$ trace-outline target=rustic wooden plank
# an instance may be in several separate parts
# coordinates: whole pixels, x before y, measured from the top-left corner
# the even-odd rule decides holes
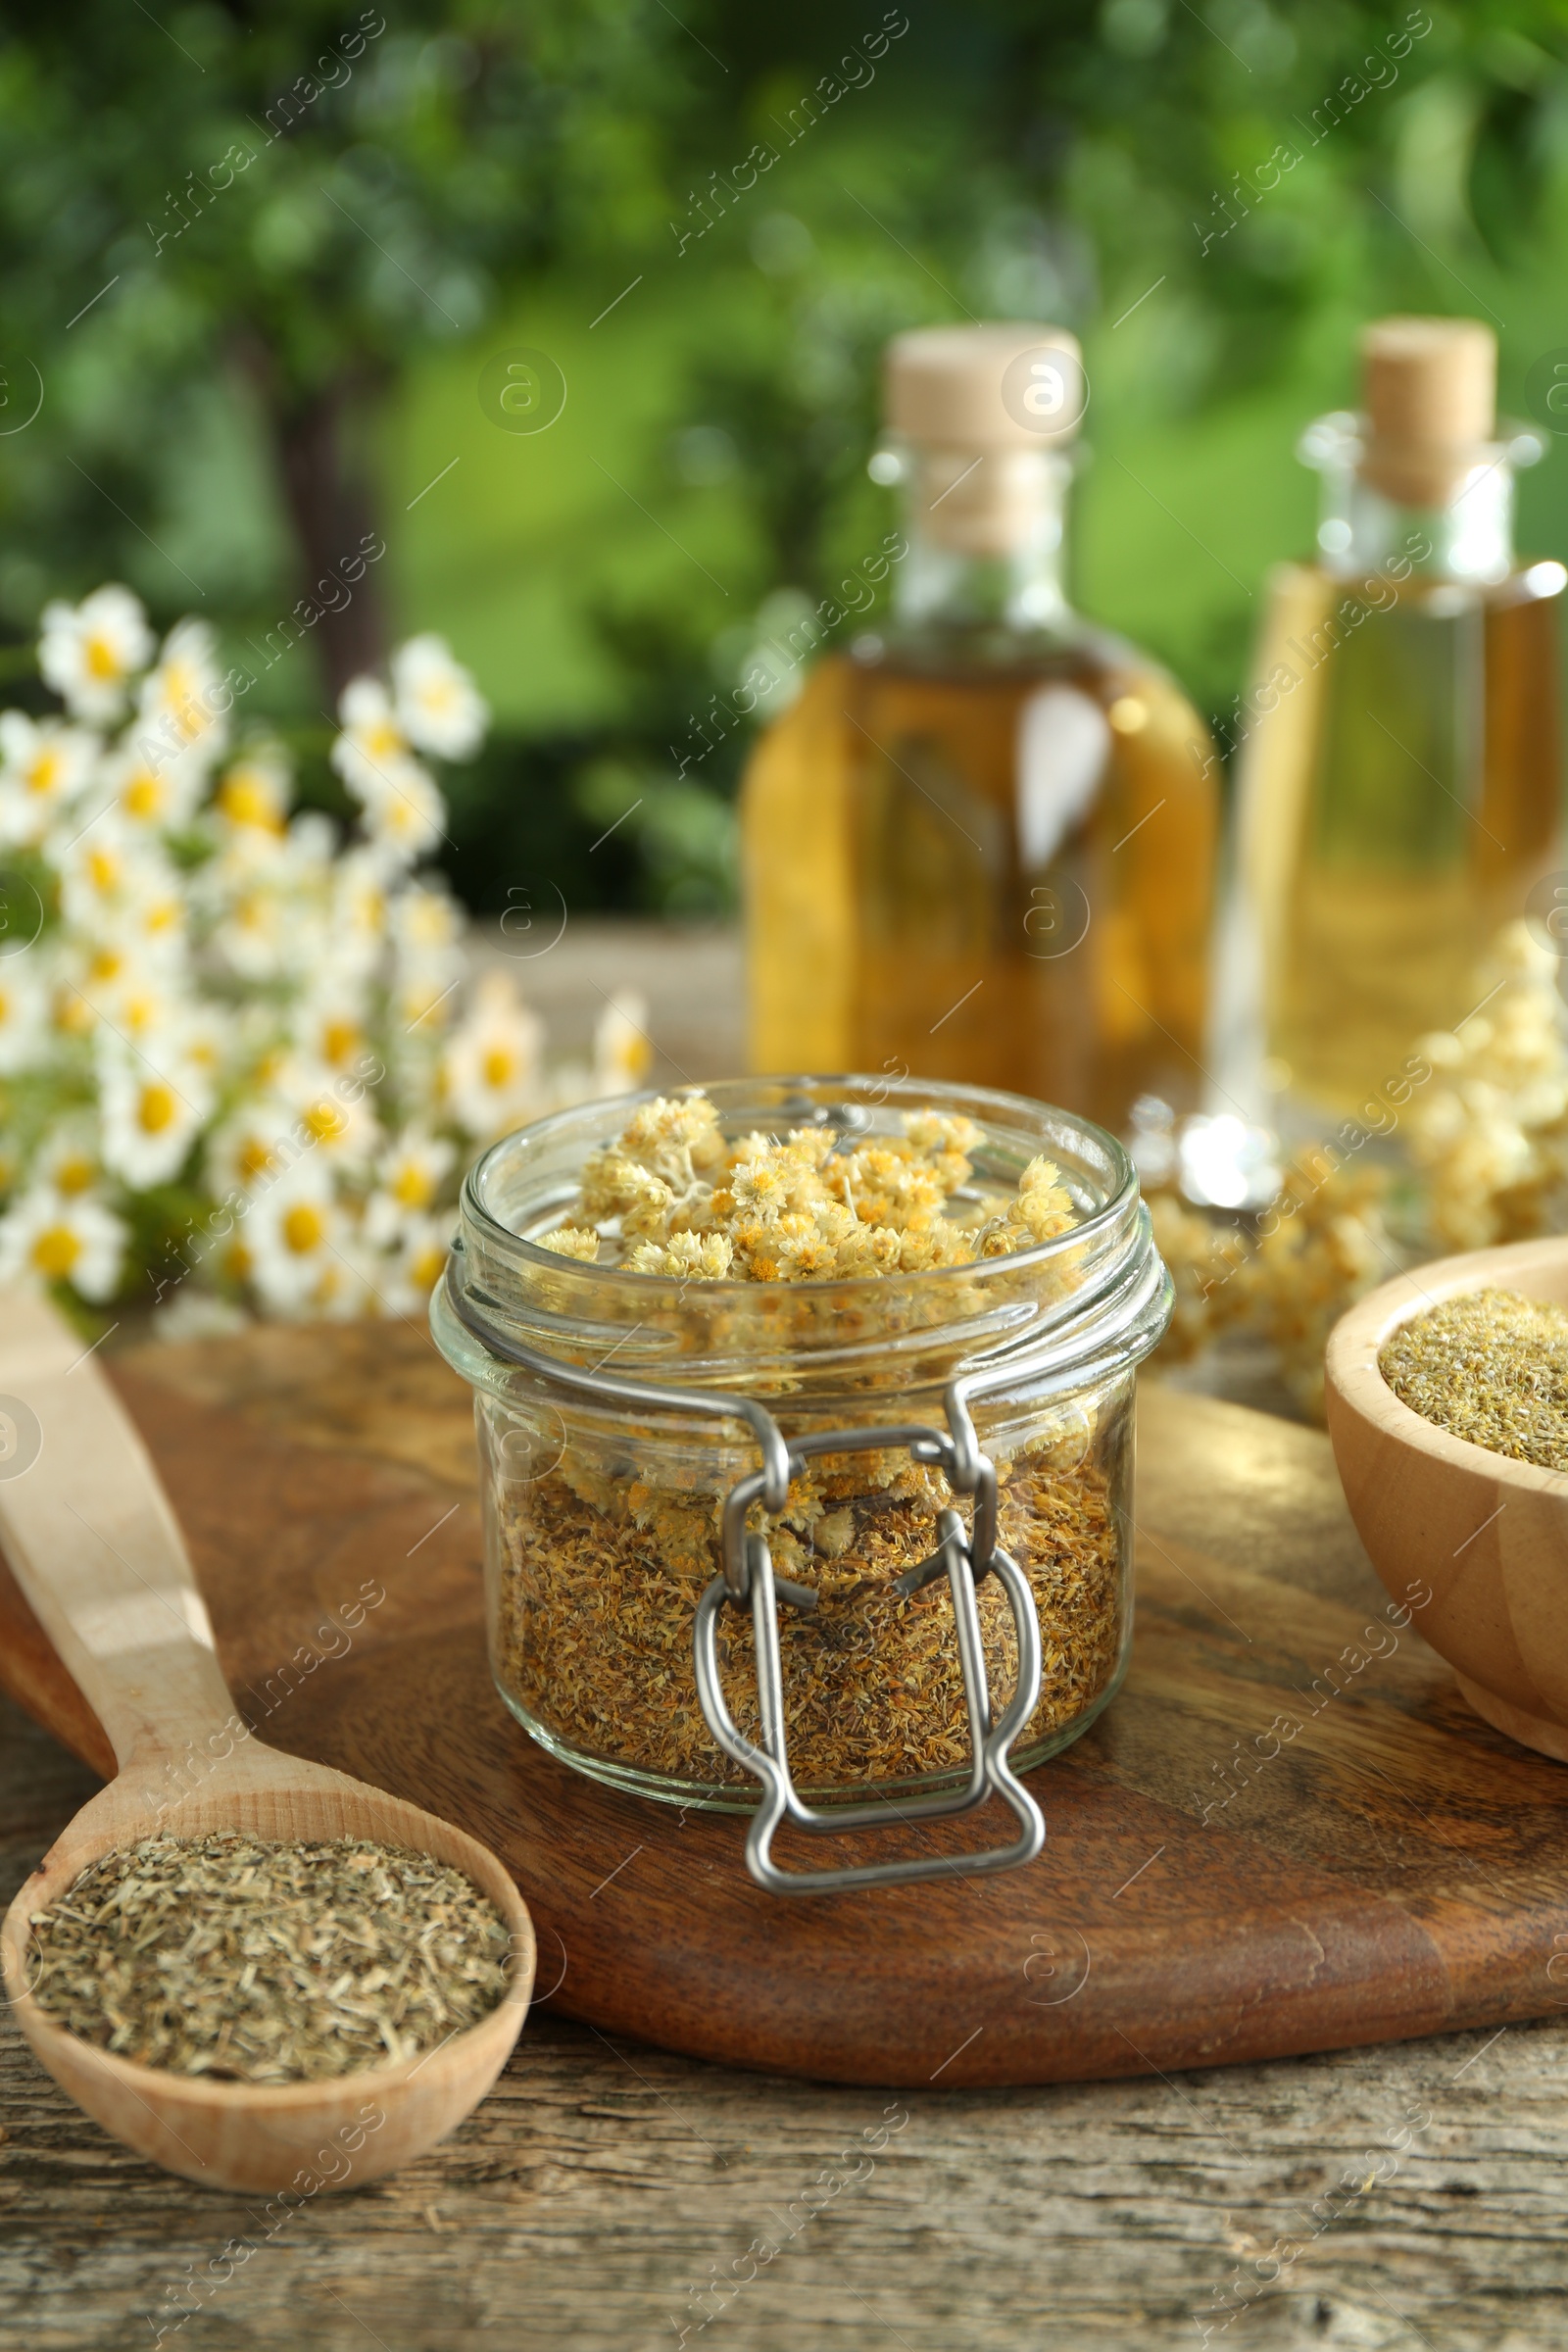
[[[115,2148],[36,2067],[7,2016],[0,2025],[0,2342],[24,2352],[130,2352],[177,2309],[168,2290],[196,2274],[214,2286],[166,2343],[263,2352],[633,2352],[711,2340],[752,2352],[904,2344],[916,2352],[1197,2346],[1201,2315],[1241,2273],[1260,2288],[1281,2236],[1302,2250],[1212,2343],[1287,2352],[1316,2344],[1447,2352],[1533,2352],[1557,2343],[1568,2279],[1568,2022],[1242,2068],[1027,2091],[908,2092],[888,2121],[907,2116],[858,2180],[840,2153],[883,2123],[884,2094],[728,2072],[555,2020],[536,2011],[496,2092],[453,2140],[397,2178],[305,2209],[272,2240],[239,2199],[196,2190]],[[94,1785],[92,1774],[0,1701],[0,1902]],[[757,2238],[779,2248],[703,2332],[693,2289],[745,2271]],[[224,2281],[209,2268],[238,2238],[256,2249]],[[1310,2208],[1348,2174],[1323,2224]],[[848,2181],[828,2197],[822,2172]]]

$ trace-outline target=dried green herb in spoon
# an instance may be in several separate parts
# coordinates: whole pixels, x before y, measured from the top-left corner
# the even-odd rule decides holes
[[[98,1859],[51,1907],[33,1914],[32,1984],[44,2012],[68,2031],[125,2059],[174,2072],[268,2084],[324,2079],[417,2057],[498,2006],[508,1986],[509,1935],[498,1912],[462,1872],[423,1854],[358,1839],[287,1844],[221,1831],[189,1840],[162,1835]]]

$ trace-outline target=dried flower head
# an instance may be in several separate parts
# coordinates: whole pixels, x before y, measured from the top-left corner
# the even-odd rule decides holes
[[[544,1243],[564,1255],[587,1257],[580,1239],[591,1230],[604,1248],[601,1260],[639,1273],[781,1284],[923,1271],[1032,1248],[1073,1228],[1080,1215],[1054,1162],[1040,1156],[1028,1163],[1011,1198],[971,1189],[972,1154],[985,1139],[974,1121],[922,1108],[903,1114],[903,1133],[854,1145],[828,1126],[789,1130],[782,1138],[756,1130],[726,1147],[712,1102],[695,1093],[642,1104],[617,1139],[588,1158],[570,1222]]]

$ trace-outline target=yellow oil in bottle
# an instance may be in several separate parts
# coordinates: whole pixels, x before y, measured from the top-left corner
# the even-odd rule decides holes
[[[1476,971],[1500,925],[1526,911],[1531,892],[1558,861],[1561,789],[1560,621],[1568,573],[1557,562],[1515,563],[1512,546],[1512,470],[1543,454],[1540,435],[1494,424],[1495,338],[1476,320],[1396,318],[1363,332],[1364,410],[1318,418],[1298,453],[1325,480],[1318,562],[1283,566],[1275,577],[1252,688],[1240,723],[1237,863],[1239,920],[1229,925],[1220,1010],[1227,1019],[1254,999],[1253,1057],[1287,1129],[1357,1112],[1401,1069],[1418,1036],[1457,1025],[1476,1007]],[[1215,1055],[1239,1094],[1248,1089],[1235,1019],[1230,1049]]]
[[[895,1070],[996,1086],[1065,1105],[1116,1129],[1139,1093],[1155,1092],[1180,1108],[1200,1098],[1216,808],[1205,729],[1172,680],[1129,648],[1086,635],[1085,641],[1001,668],[927,666],[881,648],[820,663],[796,706],[763,737],[747,778],[744,807],[753,1054],[756,1068]]]
[[[1070,467],[1057,447],[1077,421],[1067,401],[1048,409],[1049,432],[1033,419],[1037,384],[1076,346],[1053,329],[930,329],[894,342],[889,368],[890,420],[905,437],[908,551],[892,626],[816,665],[798,700],[761,737],[747,773],[742,806],[752,1063],[757,1070],[899,1072],[994,1086],[1050,1101],[1120,1129],[1137,1095],[1156,1092],[1179,1109],[1200,1099],[1216,816],[1216,778],[1206,729],[1172,679],[1149,658],[1074,616],[1061,588],[1062,505]]]
[[[1475,1005],[1476,971],[1500,924],[1522,912],[1532,887],[1556,861],[1560,812],[1559,613],[1568,577],[1557,564],[1538,564],[1481,587],[1412,576],[1392,592],[1387,577],[1351,582],[1313,566],[1289,566],[1277,581],[1258,675],[1292,679],[1248,745],[1240,842],[1241,863],[1261,945],[1266,1046],[1279,1083],[1305,1107],[1350,1114],[1399,1068],[1420,1033],[1454,1027]]]

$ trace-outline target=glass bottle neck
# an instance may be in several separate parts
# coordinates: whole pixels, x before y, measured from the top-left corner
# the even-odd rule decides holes
[[[939,448],[906,443],[894,453],[882,453],[876,478],[902,481],[908,555],[898,570],[892,628],[898,636],[1034,637],[1057,629],[1070,615],[1062,579],[1066,493],[1073,469],[1071,459],[1059,449]]]
[[[1443,496],[1410,504],[1368,477],[1369,453],[1361,418],[1343,411],[1316,419],[1301,438],[1298,455],[1319,473],[1323,484],[1317,541],[1321,564],[1335,576],[1364,579],[1388,567],[1398,575],[1482,585],[1505,578],[1513,564],[1514,472],[1542,456],[1541,439],[1526,428],[1508,430],[1506,437],[1470,450],[1443,486]]]

